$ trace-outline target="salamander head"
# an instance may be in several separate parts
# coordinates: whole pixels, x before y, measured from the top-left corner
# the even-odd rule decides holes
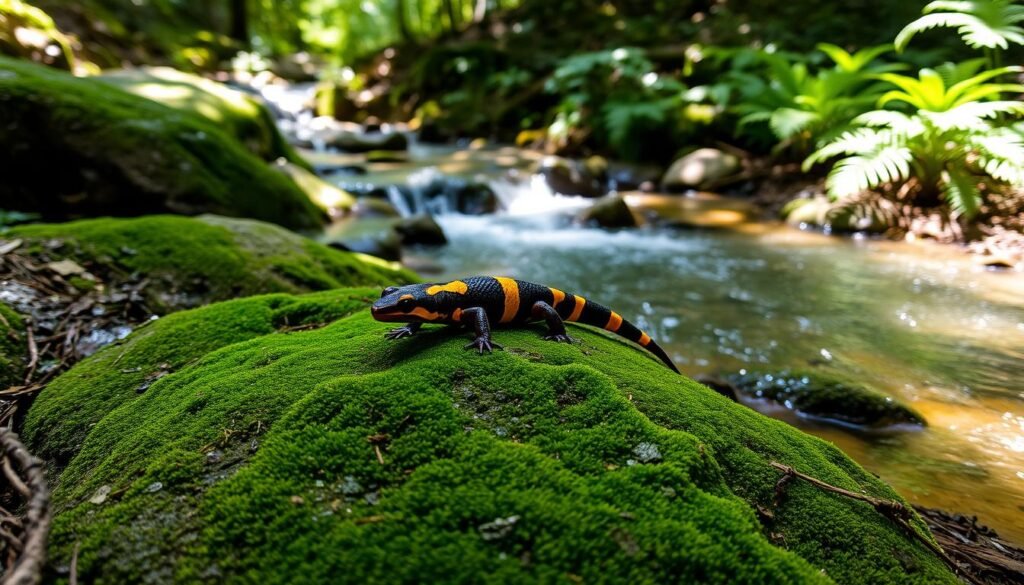
[[[381,298],[372,305],[371,313],[375,320],[386,322],[403,322],[407,323],[422,322],[432,322],[445,319],[448,315],[439,313],[438,300],[436,296],[427,294],[426,289],[431,285],[422,284],[397,287],[392,286],[383,290]]]

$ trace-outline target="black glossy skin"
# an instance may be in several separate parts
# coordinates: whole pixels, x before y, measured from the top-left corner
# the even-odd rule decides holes
[[[564,321],[574,321],[606,329],[640,345],[652,353],[674,371],[678,370],[667,355],[649,336],[608,308],[575,295],[537,284],[500,277],[472,277],[445,283],[421,284],[386,288],[370,310],[374,318],[383,322],[398,322],[407,324],[387,332],[387,338],[396,339],[415,334],[425,322],[469,327],[475,332],[475,339],[465,347],[482,352],[502,347],[491,340],[491,323],[511,326],[544,320],[549,329],[544,338],[558,342],[572,342],[565,329]]]

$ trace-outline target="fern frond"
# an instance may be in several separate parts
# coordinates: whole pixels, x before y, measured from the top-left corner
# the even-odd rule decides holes
[[[780,108],[771,113],[769,124],[772,130],[780,139],[784,140],[788,139],[804,130],[814,123],[820,120],[820,116],[814,112],[799,110],[791,108]]]
[[[856,194],[866,190],[878,187],[882,183],[901,181],[909,177],[912,154],[908,148],[897,146],[886,146],[868,154],[852,156],[838,162],[827,178],[827,189],[832,198],[840,198]]]
[[[902,52],[914,36],[931,29],[941,27],[967,27],[982,24],[978,18],[967,14],[953,12],[949,13],[939,13],[931,12],[910,23],[899,32],[894,42],[897,51]]]
[[[808,170],[815,164],[842,155],[860,155],[873,152],[893,143],[892,134],[886,130],[881,130],[866,128],[858,128],[844,133],[834,140],[824,145],[807,157],[803,164],[804,171]]]
[[[981,202],[981,197],[978,185],[978,179],[965,170],[961,169],[950,169],[943,172],[940,187],[942,191],[943,197],[954,213],[968,219],[976,215],[980,208]]]

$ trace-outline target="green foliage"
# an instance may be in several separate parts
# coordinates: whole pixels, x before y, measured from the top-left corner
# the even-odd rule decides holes
[[[947,66],[939,70],[923,69],[917,78],[886,73],[880,77],[898,88],[888,92],[879,100],[879,105],[906,104],[915,108],[911,114],[884,109],[868,112],[854,120],[858,127],[827,143],[807,159],[805,167],[836,157],[843,157],[830,173],[827,184],[830,195],[840,198],[888,184],[899,184],[915,176],[926,193],[938,191],[954,212],[966,218],[976,215],[982,202],[980,184],[1024,186],[1024,141],[1019,134],[999,124],[1000,117],[1024,114],[1024,102],[1003,100],[979,101],[988,98],[999,98],[1003,93],[1024,91],[1024,86],[988,82],[994,78],[1020,69],[1007,67],[956,80],[972,67]]]
[[[603,143],[625,158],[638,158],[641,153],[640,144],[660,129],[677,127],[682,107],[682,93],[686,86],[669,76],[659,74],[655,66],[637,48],[619,48],[614,50],[578,54],[563,60],[555,70],[546,87],[547,91],[557,95],[560,101],[553,133],[569,135],[578,128],[593,129],[599,145]]]
[[[1024,45],[1024,30],[1019,23],[1024,22],[1024,5],[1020,5],[1016,0],[937,0],[926,5],[923,10],[924,15],[906,26],[896,37],[895,45],[901,52],[918,33],[935,28],[955,28],[966,44],[977,49],[1008,49],[1010,44]]]
[[[875,78],[879,74],[900,69],[901,65],[878,62],[877,58],[891,50],[889,46],[872,47],[851,53],[831,44],[821,44],[817,47],[833,62],[833,66],[816,70],[801,58],[781,52],[757,51],[754,71],[746,70],[751,60],[748,52],[740,52],[733,57],[733,68],[727,75],[727,83],[737,95],[733,111],[741,116],[737,128],[738,133],[756,139],[764,136],[759,129],[749,127],[767,125],[778,143],[776,150],[792,149],[801,154],[845,129],[853,118],[869,109],[881,95],[882,87]]]
[[[356,307],[373,293],[360,288],[299,297],[277,295],[230,301],[161,319],[81,363],[49,385],[28,414],[24,435],[34,452],[66,454],[67,467],[53,469],[55,517],[49,559],[65,565],[78,548],[78,578],[109,583],[136,582],[157,574],[163,580],[283,583],[296,580],[366,583],[460,582],[556,582],[571,574],[587,582],[846,583],[956,583],[936,556],[870,506],[808,486],[792,484],[777,502],[775,460],[843,488],[899,501],[899,496],[832,446],[726,399],[668,370],[640,349],[587,328],[573,328],[583,346],[547,343],[534,328],[502,331],[499,338],[508,351],[482,357],[465,353],[461,337],[440,327],[396,343],[383,339],[384,326]],[[276,334],[282,321],[300,321],[328,325],[300,333]],[[136,389],[147,374],[170,371],[140,394]],[[775,512],[767,528],[756,519],[755,505]],[[786,547],[772,544],[769,533],[785,534]],[[100,504],[90,500],[104,485],[108,494]]]
[[[18,57],[29,57],[60,65],[68,69],[75,69],[75,60],[68,38],[58,29],[53,20],[47,13],[39,8],[21,0],[0,0],[0,53]],[[22,39],[40,37],[41,42],[24,43]]]

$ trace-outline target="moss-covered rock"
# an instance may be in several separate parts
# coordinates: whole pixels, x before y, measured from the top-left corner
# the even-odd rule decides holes
[[[135,215],[170,212],[189,215],[208,212],[266,220],[296,229],[311,229],[321,226],[326,216],[286,174],[274,169],[209,120],[187,110],[178,110],[124,91],[97,79],[82,78],[22,61],[0,58],[0,156],[4,161],[4,179],[0,188],[0,208],[38,212],[51,219],[104,215]]]
[[[88,270],[109,286],[116,286],[126,280],[145,278],[143,294],[148,305],[161,313],[243,296],[273,292],[302,292],[357,285],[380,285],[415,281],[416,275],[370,257],[335,250],[271,224],[255,221],[205,215],[197,218],[174,216],[151,216],[129,219],[104,218],[57,224],[33,224],[13,228],[6,236],[25,240],[19,252],[31,254],[40,264],[70,259]]]
[[[313,170],[289,145],[278,130],[273,117],[268,108],[255,97],[212,80],[165,67],[150,67],[107,72],[97,78],[136,95],[155,101],[182,111],[188,111],[201,116],[236,138],[255,155],[267,161],[283,158],[308,170]]]
[[[6,304],[0,301],[0,390],[15,385],[20,384],[25,373],[26,364],[24,358],[28,352],[24,326],[20,316]]]
[[[49,385],[28,414],[24,435],[34,450],[68,463],[53,473],[55,520],[50,557],[54,567],[66,566],[78,548],[78,579],[101,583],[156,582],[541,582],[957,583],[938,559],[868,505],[794,482],[775,508],[777,473],[768,462],[779,461],[838,486],[898,500],[894,492],[831,445],[740,406],[667,369],[637,348],[585,328],[576,328],[577,345],[541,341],[542,328],[497,332],[507,351],[481,356],[462,351],[466,339],[442,327],[393,343],[364,310],[342,317],[376,290],[342,290],[301,297],[276,295],[231,301],[163,318],[81,364]],[[277,334],[281,324],[332,321],[317,330]],[[773,510],[774,518],[759,524],[753,505]],[[143,387],[152,372],[168,372]]]
[[[925,419],[911,408],[882,393],[837,375],[823,372],[785,371],[781,372],[747,372],[734,374],[727,377],[728,382],[741,394],[751,398],[771,400],[804,416],[845,425],[875,429],[899,425],[925,425]]]

